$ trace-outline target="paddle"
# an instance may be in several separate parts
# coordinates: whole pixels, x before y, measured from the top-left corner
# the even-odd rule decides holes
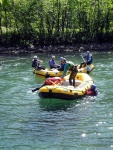
[[[87,72],[89,75],[90,71],[90,67],[86,64],[88,63],[85,63],[87,67]],[[82,58],[84,62],[86,62],[83,56],[81,55]]]
[[[45,81],[41,86],[36,88],[31,91],[34,92],[38,90],[45,85],[46,85]],[[50,80],[49,80],[51,83],[55,85],[55,83]]]
[[[36,88],[31,91],[34,92],[40,89],[40,87]]]
[[[81,55],[80,55],[82,58],[84,62],[86,62],[83,56]],[[86,65],[87,65],[87,64],[86,63]]]
[[[41,86],[36,88],[31,91],[34,92],[38,90],[46,84],[44,82]]]
[[[38,90],[45,85],[46,85],[44,82],[41,86],[36,88],[31,91],[34,92]],[[51,83],[55,85],[57,85],[55,83],[50,80]]]
[[[34,92],[38,90],[42,87],[46,85],[57,85],[65,80],[64,78],[61,78],[60,81],[59,80],[55,80],[59,82],[54,82],[50,79],[52,78],[49,79],[48,77],[47,81],[48,79],[51,84],[47,84],[47,82],[44,82],[41,86],[36,88],[31,91]]]

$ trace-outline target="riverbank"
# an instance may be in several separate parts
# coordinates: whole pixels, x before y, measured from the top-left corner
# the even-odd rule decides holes
[[[13,47],[4,48],[6,47],[0,47],[0,54],[22,54],[37,53],[57,53],[72,52],[77,52],[89,50],[92,51],[106,51],[111,50],[112,52],[113,48],[113,43],[104,43],[100,44],[95,43],[91,44],[81,44],[71,45],[73,46],[68,45],[52,46],[53,45],[45,46],[41,47],[41,46],[36,47],[33,45],[28,46],[24,47],[18,47],[20,46]]]

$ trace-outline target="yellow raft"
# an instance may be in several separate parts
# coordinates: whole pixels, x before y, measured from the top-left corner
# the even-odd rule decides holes
[[[44,77],[57,77],[62,76],[63,72],[64,71],[59,71],[56,69],[51,69],[45,68],[47,69],[41,69],[33,70],[33,74],[34,73],[39,76]],[[81,65],[78,65],[78,72],[85,73],[87,73],[89,69],[89,73],[94,69],[94,65],[92,64],[90,65],[86,65],[88,66],[82,67],[80,70],[79,67]],[[69,72],[68,70],[66,75],[70,74],[70,70]]]
[[[58,77],[62,76],[63,72],[64,71],[58,71],[58,70],[54,68],[55,69],[50,69],[46,68],[46,69],[35,70],[32,72],[39,76],[46,77]],[[69,72],[68,70],[66,75],[70,74],[70,70]]]
[[[77,75],[75,81],[75,87],[76,85],[75,89],[74,87],[69,85],[69,75],[65,76],[65,80],[61,83],[56,85],[57,84],[51,85],[46,85],[40,88],[38,92],[39,97],[44,98],[55,98],[67,100],[72,100],[85,96],[86,92],[86,91],[90,86],[93,82],[92,78],[87,74],[85,73],[77,73]]]
[[[88,73],[88,74],[94,69],[94,65],[92,64],[88,65],[87,65],[84,67],[83,65],[81,69],[79,69],[80,65],[77,66],[78,70],[78,72],[84,73]]]

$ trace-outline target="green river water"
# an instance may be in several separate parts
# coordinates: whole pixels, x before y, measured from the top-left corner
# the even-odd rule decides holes
[[[43,83],[44,79],[35,76],[32,71],[31,64],[32,56],[35,54],[31,54],[26,56],[0,56],[0,62],[2,62],[2,68],[0,71],[0,150],[74,150],[78,149],[89,150],[102,150],[106,150],[113,149],[113,74],[113,53],[109,52],[107,53],[94,52],[96,53],[92,53],[94,58],[94,63],[95,68],[90,75],[93,79],[99,91],[99,95],[95,98],[87,97],[80,99],[72,101],[61,100],[55,99],[41,99],[36,92],[32,93],[31,90],[37,87],[37,85]],[[78,55],[70,54],[64,54],[65,58],[79,64],[82,62],[82,58]],[[48,66],[48,62],[51,57],[51,54],[37,54],[43,61],[43,65]],[[60,54],[56,54],[56,61],[60,62],[59,60]]]

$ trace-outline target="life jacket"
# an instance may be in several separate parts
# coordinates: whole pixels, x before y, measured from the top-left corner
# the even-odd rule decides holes
[[[69,70],[73,70],[74,64],[72,61],[67,62],[69,63]]]
[[[86,93],[88,96],[97,96],[98,95],[98,91],[96,90],[87,90]]]
[[[55,63],[56,65],[55,60],[51,59],[50,61],[49,59],[49,65],[51,69],[54,68]]]
[[[94,91],[90,90],[87,90],[86,93],[88,96],[94,96]]]
[[[52,78],[47,78],[45,82],[46,85],[53,85],[57,84],[61,82],[61,77],[50,77]]]

